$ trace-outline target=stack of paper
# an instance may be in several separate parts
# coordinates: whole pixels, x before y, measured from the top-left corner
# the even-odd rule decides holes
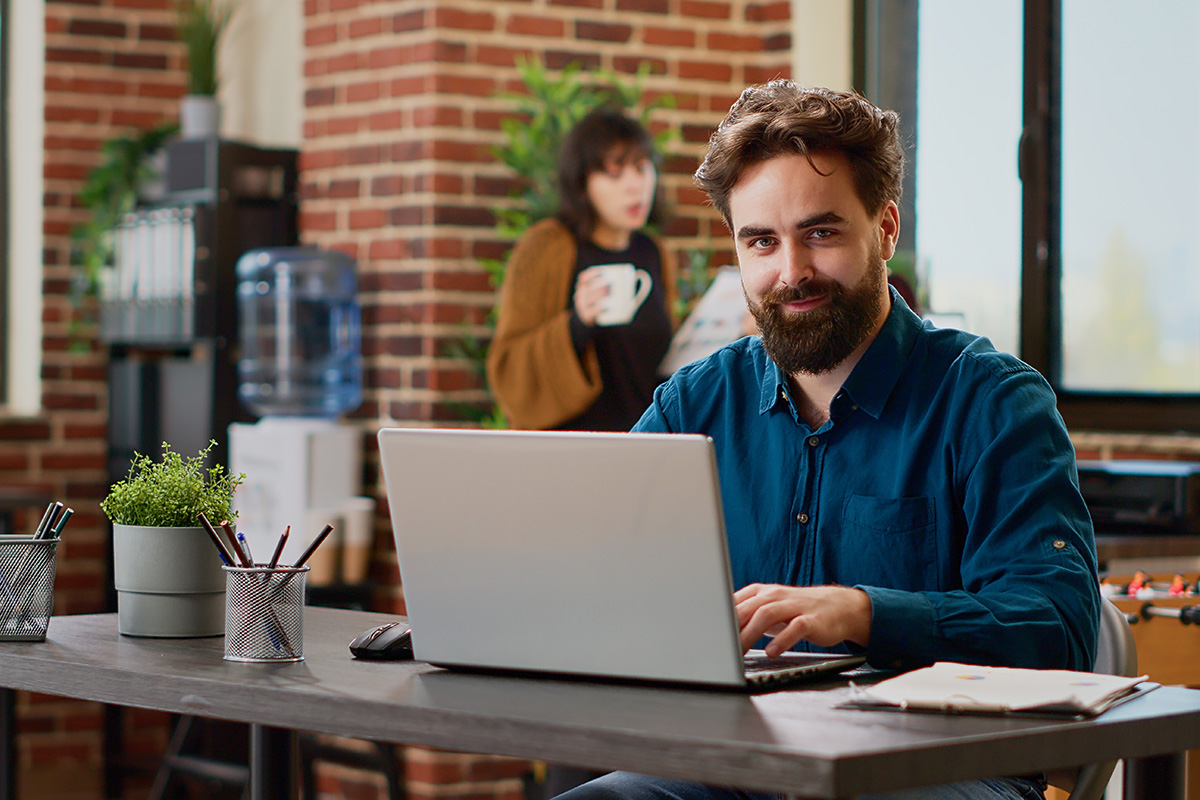
[[[1097,715],[1119,701],[1156,685],[1141,686],[1148,676],[1128,677],[1062,670],[1044,670],[986,667],[949,662],[939,662],[930,667],[916,670],[857,690],[856,697],[846,705],[862,708],[886,708],[941,711],[955,713],[1044,713],[1089,716]]]

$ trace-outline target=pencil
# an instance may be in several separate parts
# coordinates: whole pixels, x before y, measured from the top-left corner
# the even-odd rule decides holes
[[[228,520],[223,520],[220,526],[228,539],[238,564],[244,567],[254,567],[253,563],[249,561],[238,542],[236,535],[231,524]]]
[[[289,536],[290,530],[290,525],[285,528],[280,538],[271,559],[269,563],[269,568],[274,569],[276,568]]]
[[[221,537],[202,511],[198,516],[203,528],[204,528],[216,546],[223,561],[230,566],[236,566],[238,562],[225,544]]]
[[[298,568],[304,565],[307,560],[312,556],[315,551],[325,539],[333,531],[333,526],[327,523],[320,533],[316,536],[293,566],[293,568]]]

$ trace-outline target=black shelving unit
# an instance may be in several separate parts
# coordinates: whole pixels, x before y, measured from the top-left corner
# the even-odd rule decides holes
[[[235,263],[248,249],[297,245],[297,152],[211,138],[169,141],[167,148],[164,199],[136,210],[127,222],[131,226],[161,222],[187,231],[186,237],[173,230],[170,247],[145,244],[134,280],[118,273],[102,303],[100,339],[109,346],[109,389],[108,466],[112,482],[124,478],[135,452],[157,457],[164,441],[186,457],[216,440],[210,458],[228,466],[227,431],[231,422],[253,422],[257,417],[238,406],[236,370],[238,343]],[[130,762],[124,755],[122,709],[109,706],[105,714],[106,797],[121,797],[123,784],[131,772],[153,772],[156,766]],[[197,764],[224,764],[209,747],[199,746]],[[171,263],[171,278],[146,289],[162,278],[164,263],[182,255],[187,268]],[[108,609],[117,608],[110,555],[108,570]],[[240,733],[240,728],[228,726],[217,739]],[[187,760],[183,745],[171,758]],[[169,758],[162,768],[179,769]],[[202,731],[201,741],[215,737]],[[151,281],[139,289],[138,280]]]

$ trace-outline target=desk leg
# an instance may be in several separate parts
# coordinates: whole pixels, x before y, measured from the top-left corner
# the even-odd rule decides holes
[[[250,728],[250,800],[297,800],[298,747],[296,735],[294,731],[252,724]]]
[[[17,774],[18,770],[16,740],[16,690],[3,687],[0,691],[0,800],[17,800]]]
[[[1126,759],[1124,770],[1124,800],[1184,800],[1186,792],[1186,753],[1174,753],[1142,759]]]

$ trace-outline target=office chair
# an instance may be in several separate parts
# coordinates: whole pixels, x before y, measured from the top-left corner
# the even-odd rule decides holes
[[[1100,627],[1097,654],[1092,670],[1097,673],[1132,677],[1137,674],[1137,654],[1132,632],[1126,615],[1106,597],[1101,597]],[[1108,783],[1117,764],[1115,760],[1084,765],[1076,770],[1055,771],[1049,774],[1046,779],[1051,785],[1069,792],[1070,800],[1100,800],[1103,796]]]

